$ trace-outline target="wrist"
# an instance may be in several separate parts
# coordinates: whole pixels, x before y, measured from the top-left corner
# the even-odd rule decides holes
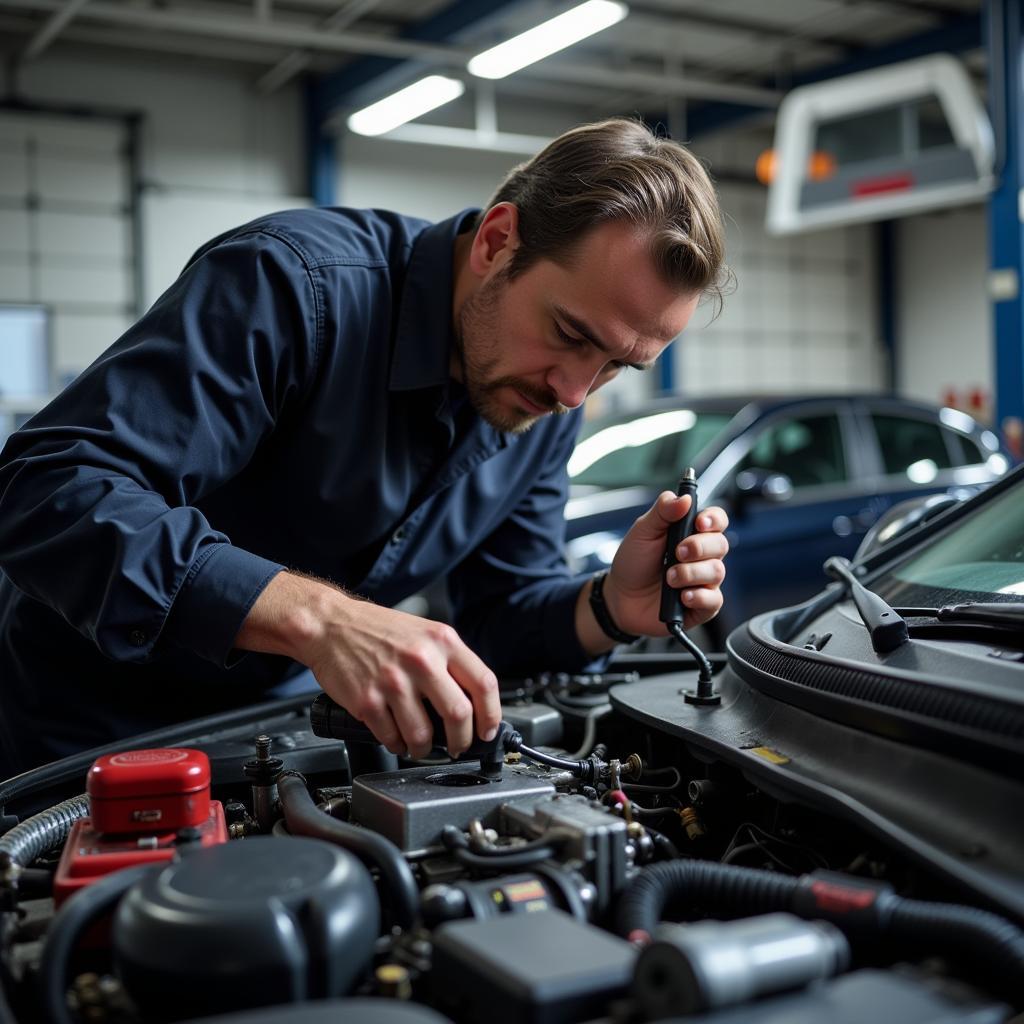
[[[608,570],[594,576],[591,586],[589,597],[590,608],[599,627],[606,636],[618,643],[634,643],[640,636],[628,632],[620,625],[621,619],[617,612],[617,600],[614,586],[610,584],[611,578]]]
[[[247,650],[284,655],[308,666],[311,651],[325,634],[329,623],[343,614],[343,604],[351,600],[343,592],[318,580],[285,571],[273,578],[255,602],[236,639],[235,646]]]

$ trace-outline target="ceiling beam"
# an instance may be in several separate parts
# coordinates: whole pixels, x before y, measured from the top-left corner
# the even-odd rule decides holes
[[[849,54],[860,52],[866,48],[866,44],[858,40],[828,32],[820,32],[800,24],[791,25],[743,16],[735,16],[718,13],[707,13],[705,8],[693,8],[678,12],[676,18],[682,24],[700,26],[732,32],[742,32],[762,38],[797,44],[803,41],[831,47]],[[660,16],[663,20],[669,12],[657,5],[647,5],[629,0],[630,12],[636,14]]]
[[[307,69],[312,61],[312,54],[306,48],[292,51],[261,76],[256,85],[257,90],[265,95],[269,95],[285,84],[296,75]],[[318,26],[324,31],[337,32],[345,31],[361,17],[376,8],[382,0],[349,0],[324,20]]]
[[[38,57],[57,37],[65,26],[69,23],[88,0],[67,0],[64,4],[52,13],[45,23],[36,33],[29,42],[21,55],[21,60],[26,61]]]

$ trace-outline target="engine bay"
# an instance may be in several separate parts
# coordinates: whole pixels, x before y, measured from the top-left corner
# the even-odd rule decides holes
[[[72,757],[8,781],[0,791],[4,832],[0,836],[1,1022],[291,1022],[321,1021],[504,1022],[801,1021],[998,1022],[1024,1007],[1024,836],[1010,809],[1021,806],[1021,777],[810,714],[748,684],[736,644],[714,663],[718,704],[693,704],[694,662],[682,655],[627,655],[603,675],[546,674],[502,682],[504,724],[496,740],[452,761],[439,746],[428,761],[397,763],[327,698],[294,698],[140,738],[133,748]]]

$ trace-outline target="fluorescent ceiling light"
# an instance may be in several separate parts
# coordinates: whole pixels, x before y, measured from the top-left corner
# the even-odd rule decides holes
[[[626,4],[609,0],[589,0],[574,8],[473,57],[468,64],[468,71],[477,76],[490,79],[500,79],[621,21],[629,13]]]
[[[395,93],[352,114],[347,121],[348,128],[361,135],[374,136],[383,134],[461,96],[465,89],[463,81],[438,75],[430,75]]]

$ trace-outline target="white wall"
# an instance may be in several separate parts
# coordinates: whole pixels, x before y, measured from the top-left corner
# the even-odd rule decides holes
[[[897,374],[900,391],[909,397],[940,403],[950,390],[964,396],[978,388],[991,398],[994,384],[993,334],[991,305],[987,294],[988,242],[987,209],[982,204],[908,218],[900,222],[895,236],[899,304],[897,311]]]
[[[881,341],[876,294],[877,262],[869,226],[830,229],[786,238],[770,237],[764,229],[767,189],[757,184],[723,184],[719,190],[726,219],[727,260],[735,276],[735,290],[726,296],[720,317],[713,319],[710,305],[700,309],[675,350],[677,388],[689,394],[718,394],[734,392],[773,392],[789,394],[817,391],[840,392],[874,390],[884,386],[887,365]],[[772,144],[770,134],[763,129],[700,141],[694,150],[709,163],[712,174],[730,169],[752,175],[757,155]]]
[[[301,98],[298,89],[290,86],[269,97],[261,97],[251,88],[251,77],[231,65],[219,66],[171,57],[131,58],[98,50],[69,56],[57,48],[25,66],[19,77],[20,94],[26,101],[44,104],[91,105],[142,112],[141,148],[143,188],[141,197],[142,253],[132,253],[129,237],[123,260],[142,262],[142,307],[146,308],[173,280],[190,254],[207,239],[228,228],[275,209],[303,205],[305,149]],[[9,295],[15,275],[8,267],[0,268],[0,301],[48,301],[56,310],[57,381],[81,370],[132,322],[134,295],[115,295],[113,290],[88,286],[90,238],[100,241],[104,226],[94,224],[78,249],[78,267],[62,267],[62,286],[44,296]],[[73,186],[86,164],[75,166],[73,153],[64,178]],[[45,278],[52,258],[45,249],[38,254]],[[71,139],[73,124],[65,119],[63,132]]]

